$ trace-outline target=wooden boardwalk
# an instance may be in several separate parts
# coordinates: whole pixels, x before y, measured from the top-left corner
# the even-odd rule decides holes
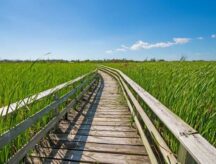
[[[30,133],[27,130],[40,121],[47,116],[52,116],[45,125],[35,132],[30,140],[15,152],[10,152],[10,157],[4,161],[10,164],[14,164],[22,162],[27,163],[120,163],[167,163],[174,164],[178,163],[187,164],[197,163],[206,164],[214,164],[216,160],[216,148],[212,145],[200,134],[164,105],[125,74],[119,70],[110,67],[102,66],[97,69],[70,81],[59,85],[55,87],[31,96],[5,107],[0,108],[1,117],[4,117],[8,110],[15,113],[23,107],[31,104],[50,96],[54,96],[54,101],[47,105],[5,132],[0,137],[0,150],[10,144],[14,146],[13,140],[18,138],[19,134]],[[171,150],[170,146],[161,133],[162,129],[172,134],[179,143],[178,152]],[[156,117],[149,117],[141,103],[146,104]],[[70,91],[63,95],[59,95],[58,91],[62,89],[67,89],[71,85],[75,85]],[[154,124],[155,119],[160,122],[159,127]]]
[[[137,132],[136,128],[132,126],[132,116],[122,95],[121,90],[116,80],[115,80],[109,75],[103,72],[99,72],[102,77],[102,79],[95,91],[89,92],[83,97],[82,101],[80,101],[78,106],[70,111],[65,119],[61,120],[56,128],[52,131],[39,143],[28,157],[26,162],[31,163],[150,163],[150,161],[145,148]]]

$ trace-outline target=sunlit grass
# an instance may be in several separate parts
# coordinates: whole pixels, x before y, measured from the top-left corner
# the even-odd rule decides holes
[[[0,63],[0,107],[4,106],[40,92],[76,78],[77,77],[82,75],[88,73],[96,68],[96,65],[91,63]],[[0,118],[0,137],[5,131],[9,130],[24,120],[33,115],[55,100],[53,94],[45,98],[24,107],[3,117]],[[32,138],[36,132],[46,125],[48,121],[52,119],[55,115],[54,112],[49,112],[32,126],[19,136],[0,150],[0,163],[4,163],[12,155]],[[70,86],[55,93],[57,95],[60,97],[70,91],[81,82],[78,82]],[[65,107],[66,103],[64,103],[57,109],[60,111]]]
[[[111,63],[106,65],[120,69],[136,82],[170,109],[195,129],[202,135],[212,144],[216,147],[216,62],[145,62],[143,63]],[[172,149],[176,152],[177,150],[177,144],[172,135],[171,136],[164,127],[165,130],[161,131],[163,136]],[[158,128],[162,125],[155,119],[153,119]],[[147,106],[143,105],[147,111]],[[152,113],[150,117],[153,117]]]

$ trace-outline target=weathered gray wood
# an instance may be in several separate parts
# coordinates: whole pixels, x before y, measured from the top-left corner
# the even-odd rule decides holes
[[[66,113],[76,104],[77,100],[81,98],[87,91],[95,82],[97,80],[92,80],[94,81],[90,83],[77,97],[77,99],[75,99],[69,103],[65,109],[60,112],[58,116],[55,117],[42,129],[25,145],[9,159],[8,163],[10,164],[19,163],[19,162],[27,153],[39,140],[53,128],[56,124],[65,114]]]
[[[54,140],[51,142],[47,141],[42,143],[44,144],[39,146],[45,148],[65,149],[72,150],[77,150],[81,151],[83,150],[100,152],[113,153],[127,154],[142,155],[148,155],[145,149],[143,149],[143,146],[126,145],[114,144],[102,144],[98,143],[82,142],[81,141],[77,142],[72,142],[68,141],[64,142],[59,142],[55,140]],[[37,145],[36,147],[38,147]]]
[[[76,124],[82,124],[91,125],[106,126],[131,126],[131,123],[126,121],[127,122],[105,122],[99,121],[101,122],[93,121],[94,122],[88,121],[90,122],[86,121],[83,122],[77,121]]]
[[[128,87],[118,74],[115,73],[111,71],[117,78],[119,78],[124,88],[127,93],[128,97],[130,98],[139,114],[144,122],[150,133],[154,139],[156,139],[158,146],[159,150],[160,150],[162,155],[163,155],[164,160],[168,163],[176,163],[178,162],[174,155],[162,137],[154,125],[148,117],[137,100],[136,99],[131,92]],[[139,130],[141,131],[141,137],[144,132],[142,131],[144,130]],[[141,126],[139,125],[137,126],[141,128]],[[151,154],[153,153],[151,152],[150,152]],[[147,142],[146,140],[145,142]]]
[[[122,115],[124,114],[100,114],[96,113],[94,116],[96,117],[94,118],[128,118],[126,119],[131,118],[131,115],[127,114]],[[86,117],[92,117],[92,115],[86,115]]]
[[[111,71],[105,71],[109,74],[110,74],[118,80],[122,88],[124,95],[125,98],[127,102],[129,108],[131,112],[131,116],[132,115],[135,122],[137,128],[142,140],[143,144],[144,144],[149,156],[151,163],[157,164],[158,162],[154,154],[150,144],[149,143],[147,138],[139,121],[136,115],[136,113],[135,113],[131,103],[129,100],[128,95],[128,88],[125,88],[125,85],[123,81],[121,81],[121,79],[118,74],[115,73]],[[132,101],[134,104],[133,100]],[[129,93],[130,95],[130,92]]]
[[[182,164],[196,164],[196,162],[187,151],[182,145],[180,145],[178,153],[178,161]]]
[[[81,124],[75,124],[75,126],[78,130],[79,127],[80,130],[84,129],[95,130],[100,131],[104,130],[109,131],[122,131],[120,132],[128,131],[130,132],[131,131],[135,132],[136,130],[137,129],[130,127],[132,126],[117,126],[109,125],[105,126],[97,125],[84,125],[84,126]],[[69,128],[70,124],[66,123],[68,124],[65,123],[61,124],[60,122],[59,127],[60,129],[64,131],[65,131]]]
[[[120,71],[109,67],[104,67],[103,65],[103,69],[104,68],[117,72],[127,83],[141,98],[150,108],[154,113],[172,133],[187,151],[198,163],[215,163],[216,159],[216,149],[205,139],[195,130],[186,123],[176,115],[172,112],[160,102],[141,87],[135,82],[132,80],[126,75]]]
[[[109,153],[97,152],[85,151],[81,151],[60,149],[55,151],[58,153],[53,157],[54,161],[55,159],[64,160],[77,162],[82,161],[80,162],[95,163],[114,163],[118,164],[125,163],[149,163],[148,156],[140,155],[130,155]],[[43,162],[52,162],[52,159],[48,159],[45,157],[49,156],[49,152],[50,153],[48,148],[44,148],[40,150],[40,152],[39,157],[43,157],[45,161]],[[36,157],[39,155],[37,154],[33,154],[32,157]]]
[[[32,116],[29,117],[25,120],[18,124],[14,127],[0,136],[0,148],[1,148],[15,138],[21,133],[23,132],[31,126],[38,120],[43,116],[48,113],[52,110],[56,108],[57,108],[57,106],[61,104],[67,100],[67,99],[73,95],[83,86],[87,84],[88,80],[84,80],[86,81],[84,82],[80,85],[65,95],[57,101],[54,102],[49,105],[43,109],[36,113]]]
[[[109,137],[93,136],[74,135],[62,134],[50,134],[49,137],[54,140],[69,141],[74,141],[91,142],[99,143],[114,144],[118,144],[135,145],[143,145],[143,144],[139,138],[127,138],[113,137]]]
[[[68,120],[63,120],[59,123],[58,128],[47,136],[48,140],[45,140],[41,143],[36,148],[35,154],[32,154],[31,158],[41,159],[42,156],[46,160],[42,162],[52,162],[47,158],[52,158],[56,163],[56,158],[61,162],[65,161],[80,162],[92,162],[101,163],[105,162],[118,163],[138,163],[149,162],[148,156],[142,142],[135,129],[131,125],[130,117],[128,117],[129,111],[126,104],[120,103],[121,94],[119,92],[119,87],[117,82],[107,74],[100,72],[104,82],[103,86],[99,92],[82,108],[78,108],[74,111],[68,113]],[[86,158],[89,154],[92,160]],[[102,99],[106,98],[106,101],[101,101],[100,98]],[[110,95],[115,95],[115,100],[114,98]],[[112,98],[110,102],[109,104],[109,98]],[[111,117],[104,117],[108,115]]]
[[[139,136],[138,135],[133,132],[135,131],[127,132],[115,131],[111,131],[99,130],[101,131],[94,130],[84,129],[86,130],[82,130],[78,129],[80,130],[74,128],[71,132],[70,130],[70,134],[75,135],[87,135],[94,136],[109,137],[117,137],[124,138],[122,137],[129,138],[139,138]],[[58,135],[57,131],[56,134]]]

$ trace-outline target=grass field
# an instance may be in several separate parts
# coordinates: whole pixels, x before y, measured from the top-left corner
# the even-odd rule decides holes
[[[95,68],[95,64],[87,63],[39,63],[0,63],[0,107],[16,101],[39,92],[53,87],[57,85],[75,78],[92,70]]]
[[[159,100],[166,106],[199,132],[212,144],[216,147],[216,62],[146,62],[142,63],[111,63],[106,65],[120,69],[130,77],[151,94]],[[153,119],[164,137],[174,151],[177,152],[178,145],[171,135],[167,131],[162,129],[160,122],[158,122],[145,105],[143,104],[144,107],[150,115],[152,115]]]
[[[76,78],[77,77],[82,75],[88,73],[96,68],[96,65],[91,63],[41,63],[37,62],[35,63],[0,63],[0,107],[4,106],[40,92]],[[0,135],[11,128],[35,113],[43,108],[54,100],[52,94],[46,98],[37,102],[22,108],[15,112],[10,114],[0,119]],[[53,117],[53,113],[50,113],[46,116],[45,116],[32,127],[30,128],[24,133],[20,135],[14,140],[9,144],[0,150],[0,163],[3,163],[23,145],[38,131]],[[73,85],[56,93],[60,96],[70,91],[75,85]]]
[[[121,70],[154,96],[175,113],[200,133],[212,144],[216,147],[216,107],[216,62],[146,62],[140,63],[130,62],[128,63],[106,63],[104,64]],[[7,105],[39,92],[50,88],[75,78],[96,68],[96,63],[35,63],[0,63],[0,107]],[[53,101],[53,97],[48,97],[50,98],[40,101],[36,104],[31,105],[15,114],[10,115],[0,119],[0,135],[18,123],[27,118],[46,105]],[[10,144],[0,151],[0,163],[4,162],[9,156],[15,152],[32,137],[35,132],[45,125],[52,115],[46,117],[33,128],[21,135]],[[142,104],[149,116],[153,118],[154,122],[169,145],[174,152],[177,152],[178,144],[174,138],[155,117],[146,106],[143,102]],[[67,91],[72,89],[70,87]]]

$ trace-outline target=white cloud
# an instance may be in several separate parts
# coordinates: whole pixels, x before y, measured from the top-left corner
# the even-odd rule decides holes
[[[135,42],[137,43],[135,43],[129,48],[132,50],[146,49],[159,48],[164,48],[174,46],[172,45],[183,44],[187,43],[191,40],[188,38],[173,38],[173,40],[171,43],[170,41],[166,42],[151,43],[140,41],[142,40]]]
[[[176,42],[173,44],[184,44],[189,42],[191,40],[188,38],[174,38],[172,39]]]
[[[202,37],[197,37],[196,39],[201,40],[205,39]]]
[[[141,41],[138,41],[131,46],[130,49],[132,50],[136,50],[143,49],[141,48],[147,49],[149,45],[149,43],[145,42],[144,42],[140,40]]]
[[[121,47],[125,49],[129,49],[130,48],[124,45],[121,45]]]
[[[216,38],[216,34],[212,34],[211,37],[212,38]]]
[[[135,50],[146,49],[161,48],[165,48],[180,44],[185,44],[189,42],[190,40],[190,38],[173,38],[173,41],[162,42],[154,43],[145,42],[141,40],[140,40],[136,42],[130,46],[121,45],[121,47],[114,50],[109,50],[105,52],[107,53],[120,52],[124,52],[130,50]]]

